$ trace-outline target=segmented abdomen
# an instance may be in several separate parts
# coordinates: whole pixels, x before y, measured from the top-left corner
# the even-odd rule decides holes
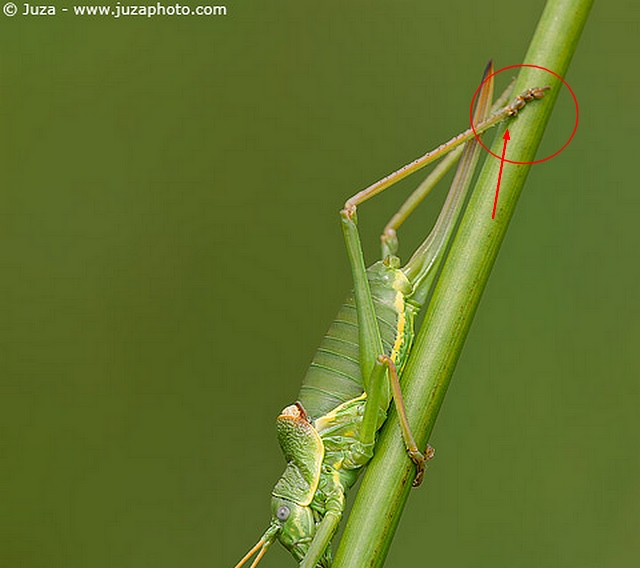
[[[312,420],[322,416],[339,405],[360,395],[364,391],[359,360],[359,344],[357,315],[353,297],[351,295],[340,309],[314,356],[303,382],[298,398]],[[377,263],[368,269],[369,281],[382,340],[384,352],[393,359],[399,369],[405,364],[413,338],[413,322],[417,309],[406,301],[406,294],[410,287],[405,275],[399,270]]]

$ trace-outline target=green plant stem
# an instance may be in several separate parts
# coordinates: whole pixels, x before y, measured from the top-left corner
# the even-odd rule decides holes
[[[531,166],[505,163],[496,218],[491,218],[500,161],[489,158],[484,165],[435,290],[403,378],[403,387],[409,420],[419,444],[424,447],[430,435],[468,331],[528,173]],[[376,454],[365,474],[334,561],[334,568],[382,567],[411,487],[414,469],[404,449],[395,412],[391,412],[376,447]],[[565,75],[594,0],[548,0],[524,62],[549,68],[561,76]],[[542,100],[530,105],[508,125],[511,137],[506,158],[516,161],[533,161],[561,85],[559,80],[540,69],[523,67],[513,92],[518,93],[529,87],[551,85],[552,89]],[[498,135],[492,151],[499,156],[502,151],[502,136]],[[423,552],[420,542],[416,542],[416,561]]]

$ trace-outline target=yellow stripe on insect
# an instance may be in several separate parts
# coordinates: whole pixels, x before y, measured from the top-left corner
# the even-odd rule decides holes
[[[390,355],[391,359],[396,363],[397,356],[405,340],[405,327],[406,323],[405,306],[405,295],[401,292],[397,290],[394,302],[394,306],[398,314],[396,339]],[[399,279],[407,278],[401,273],[397,273],[395,285]]]

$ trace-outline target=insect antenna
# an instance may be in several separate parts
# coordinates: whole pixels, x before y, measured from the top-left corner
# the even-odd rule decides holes
[[[252,557],[255,552],[259,550],[258,554],[252,563],[249,568],[255,568],[273,541],[273,539],[268,539],[263,536],[247,553],[238,563],[234,568],[240,568]]]

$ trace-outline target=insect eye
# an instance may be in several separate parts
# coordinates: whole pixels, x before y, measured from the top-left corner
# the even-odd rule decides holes
[[[286,521],[290,515],[290,510],[289,508],[285,506],[280,506],[282,507],[279,507],[276,513],[277,518],[281,521]]]

